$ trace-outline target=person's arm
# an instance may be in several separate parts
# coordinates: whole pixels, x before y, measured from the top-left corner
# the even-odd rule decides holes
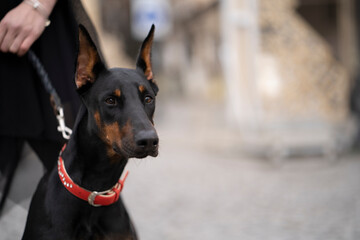
[[[24,0],[23,2],[6,14],[0,22],[0,51],[5,52],[10,52],[22,56],[28,51],[31,46],[39,37],[45,29],[45,25],[51,12],[54,7],[57,0]],[[36,7],[39,2],[41,6]]]

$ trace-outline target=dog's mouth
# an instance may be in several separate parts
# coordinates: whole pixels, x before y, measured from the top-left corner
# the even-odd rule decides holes
[[[158,145],[151,147],[153,148],[148,149],[144,149],[137,147],[135,147],[128,143],[124,142],[123,142],[120,148],[117,144],[113,144],[113,150],[119,155],[123,156],[127,158],[144,158],[148,156],[156,157],[158,154]]]

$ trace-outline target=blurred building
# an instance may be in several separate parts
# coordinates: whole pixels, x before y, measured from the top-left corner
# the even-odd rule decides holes
[[[226,105],[229,124],[239,130],[239,135],[248,149],[255,149],[275,155],[288,155],[295,152],[306,153],[319,152],[329,154],[339,153],[350,146],[357,130],[350,109],[350,94],[359,69],[358,48],[356,32],[356,0],[170,0],[172,28],[170,34],[155,44],[154,56],[157,76],[165,95],[201,99],[216,102],[222,102]],[[136,56],[139,44],[131,35],[131,0],[104,0],[99,3],[101,24],[105,32],[113,34],[123,47],[124,60]]]

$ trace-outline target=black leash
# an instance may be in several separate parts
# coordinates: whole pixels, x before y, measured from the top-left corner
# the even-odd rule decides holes
[[[72,132],[70,128],[66,127],[64,117],[64,113],[62,105],[60,98],[52,84],[46,71],[38,58],[32,50],[29,50],[27,55],[29,60],[35,69],[46,91],[49,92],[51,105],[53,106],[57,120],[59,125],[57,128],[58,131],[62,133],[62,137],[67,140],[69,139]],[[13,177],[19,161],[18,162],[18,157],[17,160],[10,163],[8,175],[5,184],[0,201],[0,215],[1,217],[2,210],[5,204],[11,185]]]
[[[44,87],[51,97],[50,100],[51,104],[54,108],[56,117],[59,125],[57,129],[61,132],[64,139],[69,139],[72,132],[70,128],[66,127],[64,117],[64,113],[60,98],[52,84],[46,71],[38,58],[32,50],[29,50],[27,55],[29,60],[35,69]],[[1,216],[3,208],[5,204],[11,185],[19,160],[19,155],[16,161],[11,161],[9,168],[8,173],[0,201],[0,216]]]
[[[72,130],[65,125],[64,111],[63,108],[60,98],[52,84],[47,73],[42,64],[36,55],[32,50],[28,50],[28,58],[32,64],[36,71],[45,89],[49,94],[51,97],[51,104],[52,104],[56,114],[55,114],[58,121],[59,126],[58,124],[57,130],[62,133],[63,138],[67,140],[69,139],[72,132]]]

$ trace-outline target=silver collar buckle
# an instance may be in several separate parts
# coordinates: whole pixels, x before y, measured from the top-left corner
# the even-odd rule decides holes
[[[95,191],[93,191],[88,197],[88,202],[91,206],[98,207],[103,206],[99,204],[96,204],[94,203],[96,196],[103,194]]]

